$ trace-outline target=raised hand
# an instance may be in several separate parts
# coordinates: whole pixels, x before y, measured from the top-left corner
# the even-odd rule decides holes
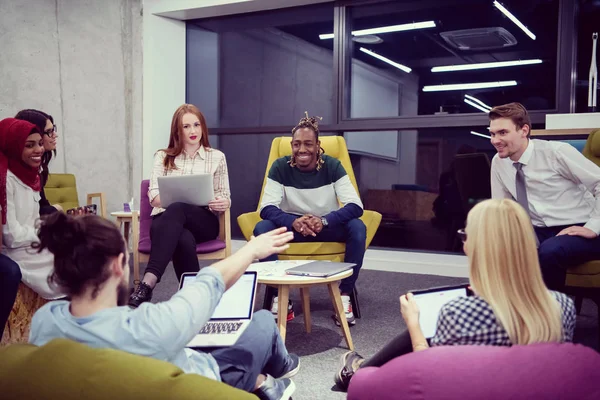
[[[289,248],[289,243],[294,237],[293,232],[286,232],[288,228],[281,227],[260,235],[256,237],[252,236],[251,241],[245,246],[250,246],[254,259],[262,259],[274,254],[278,254]]]

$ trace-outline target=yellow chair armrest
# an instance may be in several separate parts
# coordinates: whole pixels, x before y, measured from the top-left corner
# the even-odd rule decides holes
[[[364,210],[362,217],[360,218],[366,226],[367,237],[366,238],[366,248],[368,248],[375,235],[378,228],[380,224],[382,219],[382,215],[376,211]]]
[[[261,221],[259,212],[255,211],[256,212],[251,212],[239,215],[237,219],[238,224],[246,240],[250,240],[254,229],[257,223]]]

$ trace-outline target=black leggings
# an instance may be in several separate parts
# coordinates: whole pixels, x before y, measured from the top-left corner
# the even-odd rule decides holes
[[[372,357],[364,362],[360,367],[365,367],[370,366],[379,367],[391,360],[395,358],[412,352],[412,342],[408,330],[406,330],[394,338]]]
[[[172,203],[164,212],[153,217],[150,232],[152,246],[148,263],[145,272],[154,274],[160,280],[165,271],[168,264],[172,259],[178,281],[184,272],[197,272],[199,268],[196,250],[196,244],[216,239],[219,231],[219,221],[213,213],[204,207],[196,206],[184,203]]]

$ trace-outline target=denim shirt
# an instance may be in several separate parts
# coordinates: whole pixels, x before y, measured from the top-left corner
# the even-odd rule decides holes
[[[195,282],[188,284],[168,301],[154,304],[148,302],[133,310],[126,306],[105,309],[86,317],[76,318],[70,312],[70,303],[66,301],[53,301],[40,308],[33,317],[29,342],[40,347],[55,338],[67,338],[97,348],[110,348],[171,362],[187,373],[195,373],[220,382],[219,368],[214,358],[209,354],[189,349],[185,347],[211,317],[225,290],[225,285],[221,274],[214,267],[206,267],[199,272]]]

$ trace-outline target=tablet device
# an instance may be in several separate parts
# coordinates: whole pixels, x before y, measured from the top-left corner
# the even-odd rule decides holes
[[[161,207],[165,208],[174,203],[179,202],[199,206],[207,206],[210,201],[214,199],[213,178],[213,174],[187,174],[185,175],[180,175],[160,176],[157,178],[160,196]]]
[[[435,336],[438,318],[441,308],[449,301],[459,297],[466,297],[470,295],[469,284],[458,285],[432,288],[431,289],[411,291],[418,306],[420,311],[419,318],[420,325],[425,338],[429,339]]]

